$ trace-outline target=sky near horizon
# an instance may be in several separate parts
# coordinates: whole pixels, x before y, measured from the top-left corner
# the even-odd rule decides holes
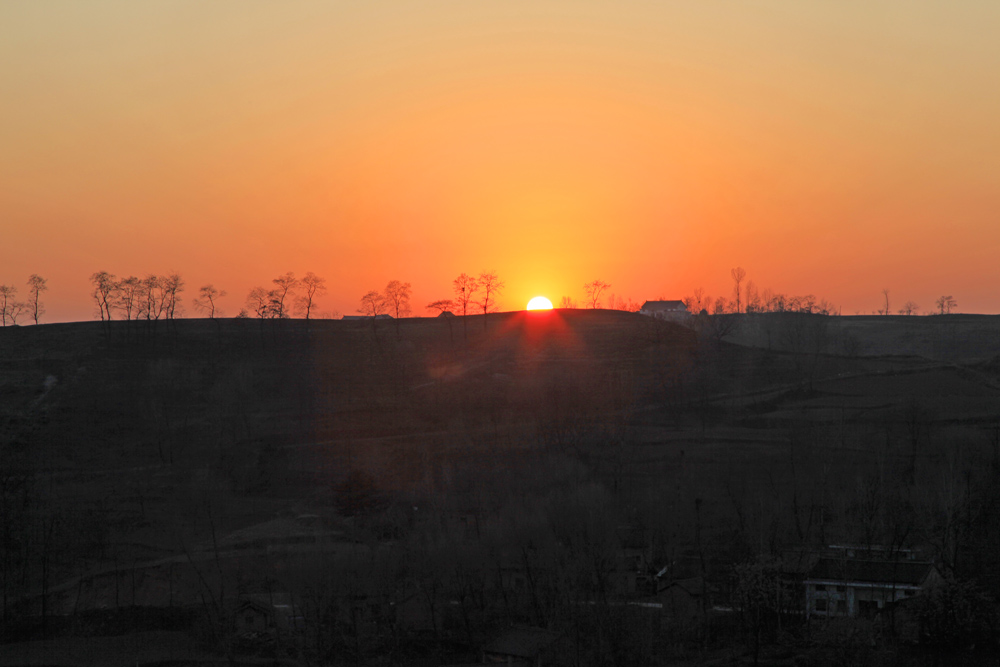
[[[731,295],[730,269],[741,265],[759,288],[827,299],[849,314],[877,310],[888,287],[893,311],[911,299],[927,312],[939,295],[953,295],[961,312],[1000,312],[1000,3],[990,1],[940,2],[661,1],[331,2],[40,1],[0,3],[0,280],[25,292],[29,273],[48,278],[45,322],[93,319],[88,276],[101,269],[118,275],[181,272],[187,315],[198,287],[209,282],[229,292],[221,307],[234,316],[250,289],[288,271],[323,275],[330,287],[321,310],[353,315],[363,294],[394,279],[412,282],[414,315],[429,301],[449,297],[457,274],[495,270],[506,282],[501,309],[521,309],[532,296],[583,298],[583,284],[597,278],[612,283],[611,293],[633,299],[682,298],[700,287],[712,295]]]

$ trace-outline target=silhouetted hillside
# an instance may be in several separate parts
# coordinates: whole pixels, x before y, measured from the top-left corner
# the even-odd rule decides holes
[[[576,647],[600,663],[608,650],[641,662],[677,654],[681,645],[733,646],[742,636],[703,610],[670,641],[644,635],[649,623],[629,616],[671,581],[702,581],[695,595],[732,610],[746,572],[835,544],[879,545],[921,554],[946,573],[995,596],[1000,580],[992,559],[1000,539],[990,508],[998,508],[1000,385],[994,363],[959,365],[911,355],[868,355],[829,343],[829,331],[874,332],[856,347],[876,351],[913,318],[877,318],[864,325],[811,315],[769,323],[784,345],[735,346],[709,321],[690,328],[618,311],[563,310],[470,317],[391,321],[193,320],[64,324],[0,329],[0,393],[2,397],[3,591],[6,640],[88,634],[134,620],[133,632],[189,630],[204,655],[280,655],[291,660],[367,660],[405,650],[413,663],[438,661],[447,641],[452,661],[471,655],[511,622],[544,627],[573,636]],[[250,642],[238,619],[261,612],[278,626]],[[372,617],[362,623],[348,612],[357,601]],[[980,318],[970,323],[979,338],[994,325]]]

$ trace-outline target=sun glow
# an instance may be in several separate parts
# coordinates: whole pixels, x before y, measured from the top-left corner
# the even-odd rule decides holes
[[[529,301],[527,305],[527,310],[549,310],[553,308],[553,306],[550,300],[543,296],[536,296]]]

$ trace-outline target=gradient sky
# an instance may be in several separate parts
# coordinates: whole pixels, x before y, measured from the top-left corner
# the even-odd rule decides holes
[[[318,273],[330,283],[322,309],[352,315],[362,294],[395,278],[413,283],[415,315],[431,300],[450,297],[454,276],[494,269],[507,281],[502,308],[520,309],[534,295],[582,297],[582,284],[598,277],[612,283],[612,292],[635,299],[684,297],[699,286],[714,295],[731,293],[730,269],[739,264],[759,287],[826,298],[850,314],[879,308],[882,288],[890,288],[893,309],[912,298],[926,311],[940,294],[954,295],[962,312],[1000,313],[1000,2],[659,1],[350,2],[12,1],[0,3],[0,283],[23,285],[32,272],[49,278],[46,321],[92,319],[88,277],[100,269],[120,275],[180,271],[187,283],[187,302],[208,281],[229,292],[222,306],[235,315],[250,288],[287,271]]]

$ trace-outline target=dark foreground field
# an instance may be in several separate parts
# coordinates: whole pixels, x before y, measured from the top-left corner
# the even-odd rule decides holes
[[[3,630],[0,665],[209,664],[460,664],[527,653],[547,664],[912,664],[961,654],[966,662],[995,660],[1000,567],[1000,317],[840,318],[791,314],[695,321],[690,328],[617,311],[555,311],[393,322],[197,320],[63,324],[0,329],[0,566]],[[810,559],[832,545],[851,545],[892,562],[902,555],[935,564],[945,593],[919,596],[914,633],[889,616],[807,621],[802,577]]]

